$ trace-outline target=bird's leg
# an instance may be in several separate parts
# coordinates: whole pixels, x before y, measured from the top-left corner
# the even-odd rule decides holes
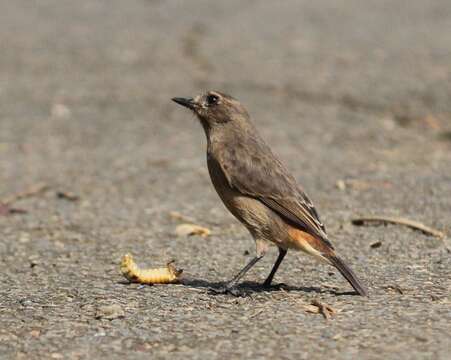
[[[257,255],[235,276],[230,281],[226,283],[226,285],[219,289],[211,289],[212,292],[216,294],[226,294],[228,293],[235,296],[243,296],[246,294],[235,288],[236,285],[241,278],[256,264],[259,260],[263,258],[264,255]]]
[[[274,276],[278,269],[286,254],[287,254],[287,250],[283,249],[279,247],[279,254],[277,259],[269,275],[263,284],[264,287],[270,287]]]
[[[233,279],[228,282],[226,286],[227,288],[231,288],[236,285],[241,278],[264,256],[262,254],[261,256],[257,256],[252,259]]]
[[[260,260],[264,257],[269,247],[269,242],[265,240],[260,238],[255,238],[256,246],[256,255],[236,276],[231,280],[225,284],[226,285],[219,289],[211,289],[211,292],[217,294],[230,294],[234,296],[246,296],[246,293],[236,288],[236,285],[241,278]]]

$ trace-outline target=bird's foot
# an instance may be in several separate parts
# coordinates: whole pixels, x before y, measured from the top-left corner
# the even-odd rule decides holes
[[[209,289],[209,293],[213,295],[230,295],[236,297],[245,297],[250,296],[250,293],[242,289],[240,289],[235,286],[230,287],[226,286],[222,286],[224,287],[216,288],[211,288]]]
[[[271,284],[266,282],[262,285],[265,289],[273,291],[287,290],[288,288],[288,287],[285,283]]]

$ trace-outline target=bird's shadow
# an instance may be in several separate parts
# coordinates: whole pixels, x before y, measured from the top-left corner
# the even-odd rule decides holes
[[[328,294],[332,294],[337,296],[348,295],[359,295],[355,292],[342,292],[331,289],[323,289],[316,287],[293,286],[285,284],[279,284],[271,285],[270,287],[264,286],[260,283],[249,281],[239,283],[236,287],[237,289],[249,294],[256,293],[286,292],[300,292],[307,293]],[[197,289],[218,290],[225,286],[226,282],[211,282],[203,279],[183,278],[179,283],[185,286]]]

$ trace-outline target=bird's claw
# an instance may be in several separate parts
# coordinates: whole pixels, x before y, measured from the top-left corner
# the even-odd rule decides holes
[[[246,297],[251,295],[247,292],[243,290],[236,287],[231,287],[223,286],[225,287],[217,288],[211,288],[209,289],[209,293],[213,295],[230,295],[236,297]]]
[[[278,291],[283,290],[287,290],[288,286],[284,283],[273,284],[263,283],[263,288],[264,288],[268,290],[274,290]]]

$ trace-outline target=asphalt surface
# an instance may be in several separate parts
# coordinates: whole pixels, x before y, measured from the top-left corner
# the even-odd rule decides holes
[[[266,359],[448,359],[451,351],[450,243],[401,226],[356,227],[349,220],[360,215],[386,215],[407,217],[448,233],[451,228],[451,4],[448,0],[426,1],[222,1],[15,1],[0,1],[0,200],[40,183],[48,184],[48,190],[10,204],[28,213],[0,217],[0,359],[44,358],[61,359],[125,358],[138,359]],[[369,287],[370,299],[351,295],[349,285],[333,269],[295,252],[289,253],[275,279],[286,284],[285,290],[265,291],[257,285],[267,276],[276,255],[275,248],[249,273],[243,286],[252,296],[243,298],[210,295],[207,290],[232,277],[251,257],[255,248],[249,234],[224,208],[211,186],[205,164],[205,138],[194,117],[170,101],[170,97],[194,95],[207,89],[224,90],[244,102],[265,138],[314,200],[333,243]],[[172,259],[185,271],[185,284],[145,287],[124,283],[118,268],[120,257],[129,251],[144,266],[160,266]],[[175,227],[185,221],[169,216],[172,211],[212,230],[211,237],[177,237]],[[330,319],[305,311],[314,299],[331,306],[338,312]],[[56,196],[59,191],[78,195],[78,202]]]

